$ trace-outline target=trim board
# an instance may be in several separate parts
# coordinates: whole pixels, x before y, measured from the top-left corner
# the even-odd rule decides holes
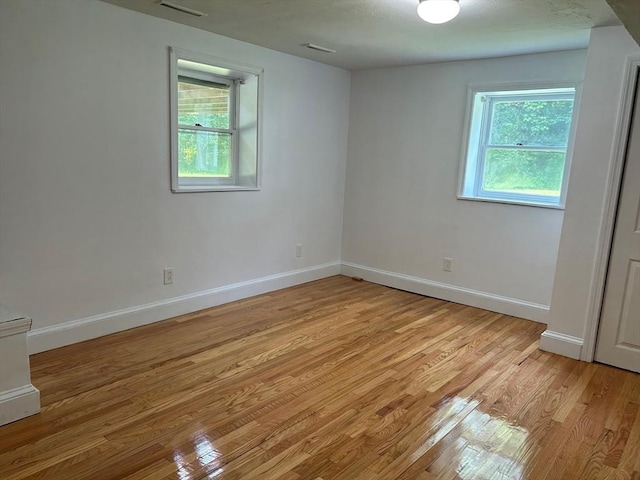
[[[341,266],[337,261],[307,268],[286,272],[228,285],[147,304],[71,321],[49,327],[37,328],[27,333],[29,353],[33,354],[152,323],[185,314],[304,283],[339,274]]]
[[[581,338],[572,336],[549,330],[542,333],[540,340],[540,349],[546,351],[575,359],[580,360],[583,346],[583,339]]]
[[[395,288],[423,295],[480,308],[508,315],[522,318],[546,324],[548,319],[549,306],[474,290],[398,273],[346,262],[342,262],[342,266],[340,271],[343,275],[360,277],[368,281]]]
[[[22,419],[40,412],[40,391],[30,384],[0,393],[0,426]]]

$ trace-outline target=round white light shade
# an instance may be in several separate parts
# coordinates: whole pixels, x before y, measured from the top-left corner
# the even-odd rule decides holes
[[[420,0],[417,8],[417,12],[421,19],[429,23],[436,24],[440,24],[448,22],[457,16],[460,10],[460,6],[458,0]]]

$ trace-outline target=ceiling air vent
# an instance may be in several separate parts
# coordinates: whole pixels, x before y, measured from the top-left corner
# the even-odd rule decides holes
[[[184,13],[194,16],[199,17],[207,16],[207,14],[203,12],[193,9],[186,7],[170,2],[163,0],[161,0],[157,3],[160,5]]]
[[[311,49],[326,53],[336,53],[336,50],[331,49],[314,44],[308,43],[309,44],[304,44],[304,46],[310,49]]]

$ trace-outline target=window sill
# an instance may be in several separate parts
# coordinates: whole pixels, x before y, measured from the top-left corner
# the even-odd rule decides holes
[[[545,208],[555,210],[564,210],[566,206],[562,205],[557,205],[534,202],[521,201],[508,199],[504,199],[481,197],[476,197],[457,195],[458,200],[474,201],[483,202],[506,204],[521,206],[525,206],[541,208]]]
[[[215,192],[244,191],[260,191],[260,187],[253,187],[233,185],[223,186],[225,185],[205,187],[201,186],[197,186],[182,186],[177,189],[171,188],[172,193],[192,193]]]

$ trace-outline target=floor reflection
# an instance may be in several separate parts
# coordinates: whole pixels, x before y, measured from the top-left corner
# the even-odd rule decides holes
[[[199,433],[191,438],[193,445],[193,454],[186,455],[175,448],[173,455],[179,480],[201,480],[203,471],[206,475],[206,478],[213,479],[220,479],[224,471],[222,463],[222,456],[220,452],[216,450],[211,439],[204,433]]]
[[[476,409],[478,401],[456,397],[449,399],[443,411],[447,416],[453,413],[464,414],[465,410],[472,409],[456,427],[460,433],[451,447],[455,454],[450,465],[456,465],[456,472],[460,480],[470,480],[489,479],[493,480],[510,479],[518,479],[523,477],[524,469],[522,462],[527,456],[529,432],[524,428],[513,424],[502,418],[497,418]]]
[[[180,451],[174,450],[173,455],[175,464],[177,468],[176,472],[178,476],[179,480],[191,480],[192,478],[189,471],[189,466],[187,462],[186,463],[183,456]]]

